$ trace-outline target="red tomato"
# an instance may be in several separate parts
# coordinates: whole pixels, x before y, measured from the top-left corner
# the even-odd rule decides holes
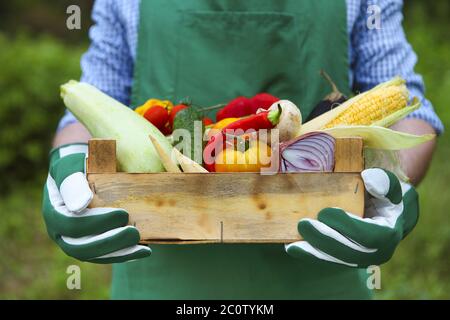
[[[172,130],[167,126],[169,125],[166,125],[163,130],[160,131],[164,134],[163,135],[167,136],[171,134],[172,132]]]
[[[207,117],[205,117],[202,119],[203,121],[204,126],[212,125],[214,123],[213,120]]]
[[[164,107],[160,106],[153,106],[144,113],[144,118],[145,118],[161,131],[164,131],[166,125],[169,119],[169,115],[167,110]]]

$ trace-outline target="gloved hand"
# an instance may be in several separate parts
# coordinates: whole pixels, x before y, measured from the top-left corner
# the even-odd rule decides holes
[[[70,144],[54,149],[50,156],[50,168],[43,194],[43,214],[49,236],[59,245],[66,254],[82,261],[87,261],[95,263],[116,263],[146,257],[151,254],[150,248],[138,244],[140,238],[138,230],[132,226],[127,226],[128,220],[128,213],[122,209],[112,208],[100,208],[88,209],[87,207],[92,199],[93,195],[85,175],[85,161],[88,148],[86,144]]]
[[[370,198],[366,200],[365,217],[361,218],[338,208],[325,208],[318,214],[318,220],[308,219],[302,219],[298,225],[298,230],[304,240],[285,245],[287,253],[293,257],[307,259],[319,259],[352,267],[367,267],[371,265],[380,265],[390,259],[399,243],[414,227],[417,222],[419,213],[418,202],[418,195],[414,188],[408,184],[400,182],[394,174],[382,169],[375,168],[364,170],[361,175]]]

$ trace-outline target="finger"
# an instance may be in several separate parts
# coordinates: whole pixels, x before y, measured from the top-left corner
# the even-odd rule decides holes
[[[78,143],[74,144],[71,144],[63,145],[52,150],[50,155],[51,161],[55,161],[62,158],[72,154],[76,154],[80,153],[83,154],[87,154],[88,152],[88,144],[84,143]]]
[[[93,259],[89,260],[89,262],[102,264],[119,263],[136,260],[150,256],[152,252],[150,248],[146,246],[140,245],[137,245],[130,247],[113,252],[112,253],[97,257]]]
[[[68,210],[64,203],[60,194],[50,176],[44,189],[44,216],[49,229],[55,233],[52,238],[55,239],[55,236],[62,234],[71,237],[80,237],[95,234],[99,234],[107,231],[113,229],[127,225],[129,216],[125,210],[117,208],[102,208],[86,209],[79,213],[74,213]]]
[[[389,217],[365,218],[361,218],[345,211],[339,208],[327,208],[320,211],[318,215],[318,220],[332,229],[364,247],[369,248],[380,248],[391,241],[396,237],[396,234],[391,226],[392,222],[390,222]]]
[[[330,227],[319,221],[310,219],[304,219],[300,221],[298,226],[299,232],[305,240],[307,242],[312,246],[330,256],[345,262],[360,265],[364,265],[373,260],[373,254],[377,252],[377,249],[365,247],[351,239],[349,239]]]
[[[75,238],[64,236],[60,236],[57,242],[66,254],[83,261],[89,260],[104,255],[138,244],[140,238],[138,230],[132,226],[127,226],[125,227],[117,228],[98,235]]]
[[[86,209],[82,212],[82,216],[74,214],[70,212],[61,213],[61,211],[56,211],[55,214],[53,223],[54,227],[58,232],[59,234],[76,238],[90,235],[103,233],[113,229],[126,226],[128,224],[129,216],[125,210],[117,208],[108,208],[104,208]]]
[[[56,161],[53,165],[50,171],[50,178],[54,180],[56,186],[59,191],[64,202],[68,209],[73,212],[78,212],[85,209],[93,198],[93,194],[90,188],[84,172],[85,172],[85,159],[86,155],[82,153],[68,155]]]
[[[392,173],[388,171],[382,169],[376,168],[370,168],[372,169],[367,169],[362,172],[361,175],[365,185],[366,190],[374,197],[381,200],[387,200],[393,204],[399,204],[402,200],[402,189],[399,181],[397,177]]]
[[[286,252],[291,256],[295,258],[304,260],[317,259],[324,261],[343,265],[351,267],[356,267],[358,265],[346,262],[331,256],[312,246],[312,245],[305,241],[299,241],[286,245],[285,248]]]
[[[84,173],[78,172],[71,175],[64,179],[59,188],[60,192],[65,204],[70,211],[75,212],[79,212],[85,209],[89,204],[93,198],[93,193],[90,188],[88,182]]]
[[[402,184],[402,187],[404,194],[403,202],[404,206],[404,222],[403,237],[406,237],[416,225],[418,221],[419,217],[419,211],[418,194],[416,190],[407,184]]]

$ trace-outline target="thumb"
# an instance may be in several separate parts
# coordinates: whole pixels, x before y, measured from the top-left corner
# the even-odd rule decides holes
[[[369,193],[374,197],[381,200],[386,199],[393,204],[399,204],[402,200],[402,190],[400,182],[396,176],[392,173],[383,169],[377,168],[371,168],[363,171],[361,174],[363,180],[367,191]]]
[[[92,199],[93,195],[85,175],[85,160],[86,156],[83,152],[69,155],[57,160],[52,167],[50,174],[54,179],[65,205],[70,212],[79,212],[83,210],[88,206]]]

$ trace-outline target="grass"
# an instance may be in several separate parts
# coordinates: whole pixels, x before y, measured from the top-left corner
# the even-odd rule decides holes
[[[109,296],[110,267],[81,263],[66,256],[48,239],[41,215],[41,185],[18,186],[12,193],[0,197],[0,299],[103,299]],[[448,268],[450,252],[450,226],[448,215],[450,200],[448,196],[450,176],[450,167],[447,162],[450,157],[450,138],[447,133],[439,138],[438,148],[428,175],[419,188],[421,211],[419,223],[411,235],[402,242],[392,260],[382,267],[382,288],[375,296],[380,299],[450,299],[450,269]],[[450,128],[450,91],[450,43],[446,40],[448,28],[432,25],[420,10],[411,11],[406,27],[408,37],[420,58],[417,71],[423,75],[427,86],[427,94],[447,128]],[[67,267],[74,264],[81,267],[81,290],[68,290],[66,286],[67,274]]]
[[[412,233],[401,243],[394,256],[382,269],[383,289],[377,294],[377,298],[392,299],[450,299],[450,269],[448,268],[450,252],[450,225],[448,217],[448,211],[450,204],[449,190],[450,186],[450,167],[448,163],[450,156],[450,112],[449,108],[450,98],[450,44],[445,28],[430,24],[418,6],[409,13],[414,18],[408,20],[405,28],[408,39],[412,44],[419,58],[417,72],[423,75],[427,89],[427,96],[432,102],[447,130],[438,140],[438,147],[428,174],[418,189],[420,196],[420,216],[418,225]]]
[[[40,210],[41,204],[41,187],[27,186],[3,199],[0,203],[1,220],[0,227],[0,250],[1,254],[0,265],[0,299],[96,299],[109,298],[110,267],[79,262],[67,256],[55,245],[51,241],[46,233]],[[66,271],[69,265],[78,265],[81,270],[81,290],[68,290],[66,284],[68,275]]]

